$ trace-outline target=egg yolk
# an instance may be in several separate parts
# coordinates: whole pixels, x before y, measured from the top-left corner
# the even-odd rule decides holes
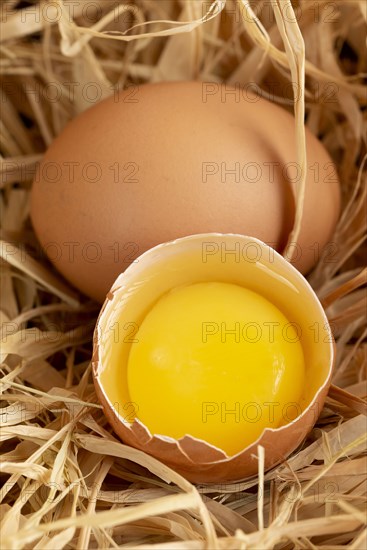
[[[153,434],[168,436],[177,439],[187,434],[206,441],[232,455],[242,450],[257,439],[266,427],[276,428],[293,420],[300,412],[300,403],[305,377],[304,356],[298,332],[277,307],[257,293],[234,284],[215,282],[206,282],[175,288],[158,300],[141,323],[129,355],[127,371],[129,394],[139,418]]]

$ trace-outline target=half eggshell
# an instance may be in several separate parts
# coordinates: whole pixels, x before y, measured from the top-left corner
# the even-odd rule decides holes
[[[334,360],[334,341],[326,315],[316,295],[304,277],[280,255],[270,247],[257,239],[241,235],[209,233],[189,236],[156,246],[143,254],[117,278],[102,307],[94,333],[93,374],[97,395],[114,430],[125,443],[142,450],[160,460],[193,482],[225,482],[239,480],[256,473],[258,468],[257,448],[260,444],[265,450],[265,468],[268,469],[283,461],[298,447],[315,423],[320,413],[329,388]],[[153,434],[137,419],[131,419],[132,405],[129,399],[127,385],[127,365],[133,338],[126,338],[126,327],[138,327],[150,309],[162,295],[177,286],[209,281],[230,282],[250,289],[262,295],[279,308],[297,329],[304,352],[306,369],[306,385],[302,401],[297,411],[287,423],[277,429],[267,428],[254,443],[232,456],[206,442],[187,435],[178,440],[162,435]],[[116,361],[122,366],[117,378],[111,366]],[[292,414],[282,414],[287,418]]]

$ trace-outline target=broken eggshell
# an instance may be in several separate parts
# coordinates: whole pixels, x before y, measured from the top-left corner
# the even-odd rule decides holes
[[[238,480],[257,473],[257,448],[260,444],[265,450],[265,470],[283,462],[296,449],[314,425],[320,413],[329,388],[334,360],[334,341],[326,315],[316,295],[307,281],[295,268],[273,249],[257,239],[241,235],[209,233],[189,236],[156,246],[143,254],[118,277],[107,296],[96,324],[92,365],[96,392],[111,426],[124,442],[153,456],[194,482],[225,482]],[[304,352],[306,372],[306,386],[297,412],[291,419],[283,410],[283,417],[289,422],[278,428],[266,428],[256,442],[232,456],[206,442],[187,435],[177,440],[161,435],[152,434],[139,420],[131,416],[135,406],[129,400],[127,385],[127,363],[133,338],[125,336],[128,327],[138,327],[150,309],[163,294],[180,285],[210,281],[230,282],[250,289],[262,295],[279,308],[297,329]],[[110,365],[117,363],[122,366],[117,379]]]

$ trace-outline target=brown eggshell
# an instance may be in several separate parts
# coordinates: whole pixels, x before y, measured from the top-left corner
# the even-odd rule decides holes
[[[295,120],[282,108],[249,92],[210,83],[188,82],[170,82],[130,88],[101,102],[74,119],[54,141],[45,155],[34,181],[31,200],[31,217],[39,241],[55,266],[69,281],[86,294],[101,301],[117,276],[139,255],[157,244],[190,234],[212,232],[248,234],[258,238],[282,252],[294,222],[295,195],[299,179],[295,142]],[[308,166],[303,222],[293,264],[304,273],[319,259],[320,252],[331,237],[339,214],[339,186],[330,158],[320,142],[306,129]]]
[[[334,343],[325,313],[313,290],[301,274],[281,256],[259,240],[241,235],[207,234],[191,236],[157,246],[144,254],[117,278],[100,312],[94,335],[94,350],[92,364],[96,392],[111,426],[124,442],[157,458],[194,482],[224,482],[242,479],[257,472],[257,446],[262,445],[265,450],[265,468],[268,469],[283,461],[301,443],[316,421],[322,408],[330,383],[334,359]],[[286,314],[290,322],[298,323],[302,330],[301,341],[305,357],[306,371],[305,403],[302,413],[291,422],[277,429],[266,429],[257,441],[233,457],[229,457],[221,450],[188,435],[178,440],[154,435],[137,419],[131,424],[120,413],[115,396],[105,390],[104,383],[109,375],[109,366],[114,354],[125,348],[119,375],[122,385],[125,378],[127,360],[131,344],[113,342],[111,327],[119,323],[123,325],[127,319],[134,320],[139,324],[147,311],[161,295],[178,285],[206,280],[232,282],[261,293]],[[222,255],[222,249],[230,251],[238,248],[243,251],[240,258],[232,254]],[[211,253],[203,262],[203,246],[208,246]],[[316,323],[320,330],[317,337],[311,329]],[[257,250],[256,261],[253,254]]]

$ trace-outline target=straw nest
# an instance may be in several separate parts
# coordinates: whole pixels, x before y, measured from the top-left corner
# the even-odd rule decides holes
[[[258,0],[186,0],[88,1],[50,0],[46,2],[6,0],[1,3],[1,102],[2,242],[1,246],[2,402],[1,546],[5,549],[114,548],[120,547],[201,549],[208,548],[314,549],[365,548],[366,444],[366,360],[364,239],[366,228],[365,144],[366,100],[366,6],[364,0]],[[28,217],[28,203],[34,170],[46,147],[72,117],[119,88],[132,84],[173,79],[180,80],[196,79],[245,86],[251,83],[265,96],[295,112],[299,162],[305,161],[302,118],[305,107],[308,127],[322,140],[337,165],[342,186],[343,212],[332,243],[308,279],[322,300],[336,336],[337,360],[333,384],[318,423],[300,449],[273,471],[263,473],[262,448],[258,448],[259,475],[233,484],[194,486],[158,461],[118,441],[107,424],[95,396],[90,367],[92,332],[99,307],[72,291],[51,267],[37,245]],[[301,185],[294,239],[302,212],[302,189]],[[293,98],[292,81],[299,93]]]

